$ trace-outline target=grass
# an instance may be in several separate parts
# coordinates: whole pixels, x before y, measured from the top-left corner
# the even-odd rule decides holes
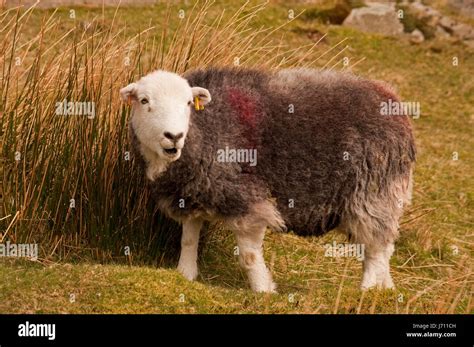
[[[473,52],[460,45],[434,39],[416,46],[405,40],[361,33],[344,27],[328,25],[301,16],[288,23],[288,10],[312,10],[303,5],[273,2],[262,8],[256,3],[249,4],[233,17],[241,6],[225,0],[214,4],[201,3],[191,15],[192,6],[183,7],[187,15],[183,21],[176,16],[180,6],[119,9],[76,9],[76,19],[71,21],[68,10],[25,13],[13,11],[0,17],[3,29],[0,33],[1,150],[4,164],[1,170],[3,198],[0,208],[0,242],[38,242],[41,250],[38,262],[0,259],[0,312],[137,313],[153,312],[180,313],[412,313],[472,313],[473,205],[473,161],[474,83],[471,77],[474,66]],[[323,244],[345,240],[336,234],[304,239],[288,234],[268,234],[264,251],[279,286],[279,295],[263,295],[250,292],[233,252],[234,242],[231,234],[218,228],[209,229],[201,248],[201,273],[197,283],[188,283],[172,268],[176,265],[179,233],[176,225],[157,214],[142,187],[143,180],[131,162],[123,159],[128,147],[126,136],[127,108],[119,102],[118,89],[144,73],[158,67],[181,71],[200,65],[232,64],[238,56],[242,65],[272,68],[283,66],[310,66],[343,69],[343,56],[349,57],[351,69],[358,74],[387,81],[396,86],[404,100],[421,102],[421,117],[413,121],[419,154],[415,177],[414,201],[403,218],[400,237],[392,262],[392,271],[398,290],[361,293],[358,289],[362,266],[356,259],[324,257]],[[92,120],[76,117],[62,118],[53,115],[54,103],[65,98],[75,100],[96,100],[97,117]],[[131,247],[131,256],[124,255],[125,246]],[[75,208],[69,208],[71,196],[75,198]],[[15,161],[16,152],[21,153],[21,161]],[[263,29],[284,25],[275,31]],[[21,57],[21,65],[15,65],[16,57]],[[454,56],[460,64],[453,65]],[[219,21],[223,7],[226,11]]]

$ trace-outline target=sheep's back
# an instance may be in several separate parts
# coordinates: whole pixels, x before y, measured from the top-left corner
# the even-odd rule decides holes
[[[397,98],[390,89],[381,84],[358,78],[352,75],[310,70],[283,70],[272,78],[269,85],[269,113],[266,119],[259,152],[258,173],[265,179],[278,203],[278,207],[290,229],[302,235],[317,235],[329,231],[338,225],[345,205],[349,203],[356,189],[371,189],[375,186],[381,193],[396,176],[407,174],[415,155],[410,123],[406,116],[382,116],[380,110],[381,102]]]

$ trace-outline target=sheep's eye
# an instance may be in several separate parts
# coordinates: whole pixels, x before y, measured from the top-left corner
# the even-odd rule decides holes
[[[144,105],[148,103],[148,99],[144,98],[141,100],[141,104],[145,104]]]
[[[188,105],[189,107],[192,103],[192,101],[188,101]]]

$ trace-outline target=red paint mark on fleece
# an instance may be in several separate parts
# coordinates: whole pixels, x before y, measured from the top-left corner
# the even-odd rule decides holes
[[[256,104],[255,99],[250,96],[244,92],[236,88],[229,88],[227,93],[231,107],[236,110],[239,121],[253,130],[257,125],[257,119]]]
[[[259,129],[257,128],[262,112],[258,105],[258,101],[256,98],[242,90],[234,87],[229,87],[227,90],[227,96],[229,104],[236,114],[238,121],[243,125],[244,133],[243,131],[244,143],[243,145],[249,149],[256,149],[258,146],[259,140]],[[243,173],[254,173],[256,168],[245,164],[246,165],[241,165]]]

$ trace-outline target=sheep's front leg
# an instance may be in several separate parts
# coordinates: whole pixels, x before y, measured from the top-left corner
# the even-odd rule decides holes
[[[263,254],[263,241],[266,227],[255,230],[235,231],[239,253],[239,263],[246,271],[248,275],[251,287],[255,292],[275,292],[276,286],[274,283],[270,272],[265,265]]]
[[[196,280],[198,273],[197,261],[198,253],[198,248],[200,231],[203,224],[203,221],[199,219],[190,219],[183,222],[183,226],[181,242],[181,252],[179,261],[178,266],[178,271],[187,279],[191,281]]]

